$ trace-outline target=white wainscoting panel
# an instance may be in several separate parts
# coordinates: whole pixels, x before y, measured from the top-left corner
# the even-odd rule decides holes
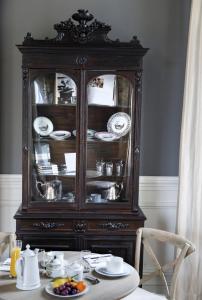
[[[147,218],[145,225],[145,227],[150,227],[175,232],[176,226],[176,210],[177,206],[178,184],[178,177],[146,177],[140,177],[139,194],[139,202],[142,209]],[[153,248],[158,258],[161,263],[165,263],[173,259],[174,253],[174,249],[171,247],[165,246],[158,244],[154,244]],[[158,277],[157,280],[152,280],[143,286],[146,289],[158,293],[163,292],[164,289],[161,281]],[[153,265],[145,253],[144,254],[144,267],[143,269],[145,274],[154,271]],[[171,277],[171,273],[167,273],[166,275],[168,282]]]
[[[10,231],[14,232],[15,230],[15,221],[13,217],[19,206],[21,202],[22,196],[22,176],[17,174],[0,174],[0,231]]]
[[[140,177],[139,194],[139,199],[140,205],[147,218],[145,226],[166,230],[173,232],[175,232],[177,199],[178,185],[178,177],[166,177],[144,176]],[[6,174],[0,174],[0,231],[15,231],[15,221],[13,217],[21,202],[22,194],[22,178],[20,174],[14,174],[10,175]],[[163,261],[173,257],[173,251],[166,248],[160,251],[157,251],[157,256]],[[144,272],[146,273],[152,270],[152,265],[145,255],[144,260]],[[161,290],[161,283],[155,281],[149,286],[146,286],[151,290]]]

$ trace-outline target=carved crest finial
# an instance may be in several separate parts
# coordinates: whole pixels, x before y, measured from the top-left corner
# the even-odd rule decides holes
[[[93,22],[94,16],[87,11],[89,10],[79,9],[77,12],[72,15],[72,19],[71,20],[71,18],[66,21],[63,21],[59,23],[54,25],[54,29],[58,32],[58,34],[56,38],[55,37],[56,41],[71,42],[76,42],[84,44],[84,43],[91,42],[110,42],[109,38],[107,36],[108,32],[111,30],[111,26],[96,20],[96,18]],[[73,19],[75,22],[73,22],[72,20]],[[78,24],[74,23],[78,22]]]
[[[76,12],[78,13],[74,13],[72,16],[72,19],[79,22],[81,24],[85,24],[90,21],[93,20],[94,16],[87,11],[89,10],[80,9]]]

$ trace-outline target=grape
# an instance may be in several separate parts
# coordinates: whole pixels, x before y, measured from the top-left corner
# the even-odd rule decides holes
[[[63,296],[69,295],[68,294],[68,292],[65,288],[63,291],[62,290],[60,294]]]
[[[73,288],[75,289],[72,289],[72,295],[77,294],[77,289]]]
[[[59,289],[58,288],[54,288],[53,291],[55,294],[59,294]]]
[[[71,284],[67,282],[64,284],[66,287],[70,287],[71,285]]]

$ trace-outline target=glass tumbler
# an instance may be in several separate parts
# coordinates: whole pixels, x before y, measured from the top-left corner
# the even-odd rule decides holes
[[[83,272],[86,273],[90,272],[91,269],[90,266],[87,261],[86,258],[91,255],[91,251],[89,250],[81,250],[80,253],[80,262],[83,266],[84,268]]]
[[[16,246],[12,249],[11,253],[11,257],[10,272],[11,277],[16,277],[16,262],[18,258],[20,258],[21,251],[22,247],[22,241],[20,240],[16,240],[15,245]]]
[[[116,168],[116,176],[121,176],[123,172],[123,163],[121,159],[120,161],[116,162],[115,166]]]
[[[106,162],[106,176],[112,176],[113,172],[113,163],[111,162]]]

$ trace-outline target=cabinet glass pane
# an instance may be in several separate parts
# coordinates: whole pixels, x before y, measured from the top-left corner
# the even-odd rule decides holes
[[[76,124],[77,90],[76,85],[72,78],[64,74],[58,73],[45,73],[35,77],[31,83],[32,111],[32,196],[32,201],[61,202],[61,201],[71,203],[75,202],[75,193],[76,163],[77,158],[76,147]]]
[[[132,86],[129,80],[122,76],[111,74],[106,75],[102,75],[92,79],[88,84],[87,91],[88,104],[87,139],[86,159],[87,163],[86,178],[86,203],[106,204],[110,203],[125,202],[129,202],[129,196],[131,169],[131,123],[132,95],[133,91]]]

